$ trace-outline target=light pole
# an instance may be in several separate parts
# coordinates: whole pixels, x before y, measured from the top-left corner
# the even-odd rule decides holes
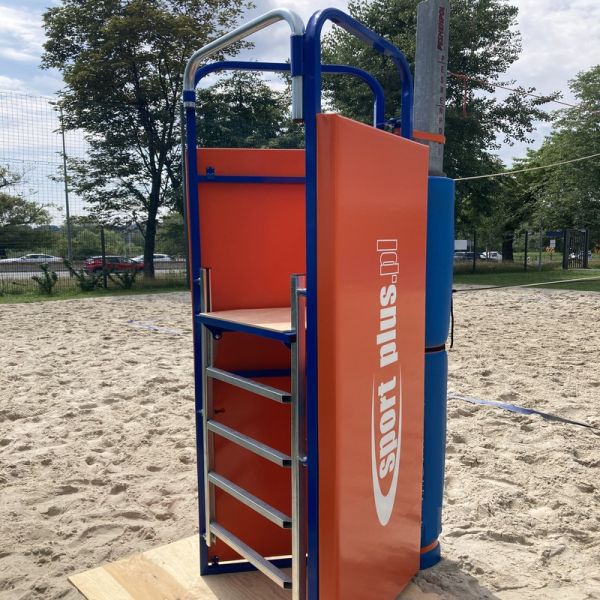
[[[67,242],[67,253],[69,262],[73,262],[72,241],[72,235],[70,215],[69,195],[68,184],[68,179],[65,136],[64,121],[64,116],[62,106],[55,102],[50,102],[50,104],[55,106],[58,105],[60,113],[60,130],[62,141],[62,152],[63,166],[64,188],[66,214]]]

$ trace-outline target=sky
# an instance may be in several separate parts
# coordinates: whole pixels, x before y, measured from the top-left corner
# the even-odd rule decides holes
[[[568,88],[568,81],[578,73],[600,63],[600,0],[511,0],[519,9],[518,28],[521,33],[523,50],[519,59],[506,74],[506,79],[515,79],[518,85],[535,87],[541,95],[560,90],[566,103],[574,100]],[[54,70],[42,71],[39,67],[44,39],[41,16],[47,7],[60,4],[59,0],[0,0],[0,92],[15,92],[20,94],[53,96],[62,86],[60,74]],[[286,60],[289,54],[289,28],[282,22],[250,38],[257,44],[250,58],[260,60]],[[256,0],[257,7],[248,14],[249,19],[278,6],[295,10],[306,21],[315,10],[330,6],[345,9],[348,4],[342,0],[330,0],[323,4],[310,0]],[[512,147],[504,146],[498,155],[509,165],[513,157],[524,157],[528,144],[518,144]],[[531,147],[536,148],[550,131],[550,124],[540,124],[532,136],[535,140]]]

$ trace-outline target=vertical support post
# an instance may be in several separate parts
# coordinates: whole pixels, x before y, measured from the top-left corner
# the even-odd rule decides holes
[[[419,3],[417,9],[417,33],[415,65],[414,116],[415,129],[433,134],[444,135],[445,127],[445,111],[449,33],[450,6],[447,0],[426,0]],[[445,176],[443,172],[443,144],[429,141],[420,142],[429,146],[429,175]]]
[[[192,287],[191,276],[189,252],[187,201],[187,186],[186,153],[185,113],[183,102],[180,107],[181,146],[181,177],[182,205],[184,224],[184,235],[186,274],[186,280],[190,288]]]
[[[292,325],[296,333],[296,341],[291,345],[292,401],[291,463],[292,477],[292,600],[306,600],[306,533],[305,522],[306,507],[305,478],[304,465],[306,461],[306,439],[305,366],[306,306],[305,295],[306,277],[302,275],[293,275],[291,289],[291,315]]]
[[[542,255],[543,247],[542,249],[543,235],[544,219],[540,219],[540,229],[539,252],[538,271],[541,272],[542,268]]]
[[[528,229],[525,233],[525,242],[524,261],[524,271],[527,271],[528,248]]]
[[[105,237],[104,229],[103,228],[100,230],[101,246],[102,263],[103,275],[103,288],[107,290],[106,260]]]
[[[67,166],[66,149],[64,123],[64,116],[62,106],[59,107],[60,113],[60,120],[61,128],[63,168],[65,203],[66,216],[67,238],[67,253],[69,262],[73,262],[72,241],[72,235],[70,213]]]
[[[589,236],[589,230],[585,229],[583,233],[584,240],[583,249],[583,268],[586,269],[588,268],[588,258]]]
[[[473,236],[473,253],[472,272],[475,273],[476,271],[476,267],[477,247],[477,232],[475,229]]]
[[[421,142],[429,146],[429,188],[428,195],[426,315],[426,362],[428,348],[445,343],[449,327],[454,245],[454,183],[446,179],[443,170],[443,143]],[[417,11],[417,41],[415,62],[414,119],[415,129],[444,136],[449,34],[450,6],[447,0],[426,0],[419,3]],[[426,371],[425,390],[433,390],[425,396],[423,485],[420,568],[428,568],[440,561],[440,547],[437,539],[441,530],[441,510],[444,480],[446,421],[446,381],[429,381],[430,372]],[[439,326],[440,334],[433,336],[429,333]],[[441,298],[445,299],[441,312],[437,301]],[[474,247],[473,272],[475,269],[475,251]],[[440,231],[448,235],[439,236]]]
[[[203,460],[205,536],[205,543],[210,547],[216,539],[211,532],[210,524],[215,520],[215,507],[214,488],[209,481],[208,476],[210,472],[214,470],[214,434],[208,430],[207,423],[214,415],[212,378],[208,377],[206,369],[213,364],[214,354],[214,347],[213,334],[205,325],[201,325],[201,383],[202,405],[203,451]],[[201,269],[199,282],[201,298],[201,312],[210,312],[210,278],[208,269]]]

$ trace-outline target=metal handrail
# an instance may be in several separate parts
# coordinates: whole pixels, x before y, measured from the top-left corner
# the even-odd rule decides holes
[[[321,69],[323,73],[348,75],[360,79],[368,85],[373,93],[374,97],[374,127],[384,128],[385,123],[385,95],[382,87],[378,80],[371,74],[363,70],[356,67],[340,65],[322,65]],[[208,64],[198,69],[195,76],[195,85],[198,85],[199,81],[206,76],[214,72],[229,70],[249,71],[272,72],[289,72],[292,66],[288,63],[278,63],[243,61],[223,61]]]
[[[404,56],[395,46],[360,23],[339,9],[329,8],[314,13],[308,23],[305,44],[306,57],[308,57],[306,75],[314,78],[316,89],[312,91],[320,98],[321,33],[324,24],[328,20],[337,25],[363,42],[391,59],[397,67],[401,83],[401,109],[402,137],[413,140],[413,93],[412,78],[408,64]],[[320,99],[317,103],[318,112],[320,112]]]
[[[304,32],[304,24],[301,18],[294,12],[287,9],[275,9],[240,26],[229,33],[208,44],[194,53],[189,59],[184,73],[183,100],[184,108],[193,108],[195,104],[195,75],[202,60],[206,59],[223,49],[272,24],[283,20],[287,22],[291,30],[292,88],[292,119],[297,120],[303,119],[302,98],[302,71],[296,72],[296,61],[301,58],[301,54],[298,50],[302,43]]]

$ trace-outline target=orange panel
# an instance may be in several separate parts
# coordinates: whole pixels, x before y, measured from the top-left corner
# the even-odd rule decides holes
[[[290,274],[305,272],[305,186],[300,184],[214,183],[206,182],[199,185],[201,256],[202,266],[212,268],[212,310],[216,311],[246,308],[290,306]],[[199,149],[198,154],[198,174],[205,174],[207,166],[214,167],[216,175],[304,177],[304,151],[294,150]]]
[[[199,183],[200,240],[202,266],[211,268],[212,310],[223,310],[262,307],[290,306],[290,275],[305,271],[305,186],[301,184],[213,183]],[[288,454],[290,450],[291,422],[290,407],[216,381],[214,387],[215,420]],[[215,436],[215,470],[287,515],[291,515],[291,474],[289,469],[281,468],[231,442]],[[213,167],[216,175],[300,177],[304,175],[304,151],[200,149],[198,153],[198,174],[205,174],[207,167]],[[216,488],[216,516],[219,523],[264,556],[291,554],[291,532],[280,528],[226,493]],[[218,343],[215,366],[230,371],[245,370],[290,369],[290,351],[280,342],[238,333],[226,333]],[[209,557],[218,556],[220,562],[241,558],[224,543],[218,541],[209,550]],[[265,383],[289,391],[289,377],[260,379]]]
[[[317,115],[318,190],[317,197],[319,465],[319,557],[320,597],[329,600],[393,600],[419,568],[423,419],[426,221],[428,149],[421,145],[334,115]]]

